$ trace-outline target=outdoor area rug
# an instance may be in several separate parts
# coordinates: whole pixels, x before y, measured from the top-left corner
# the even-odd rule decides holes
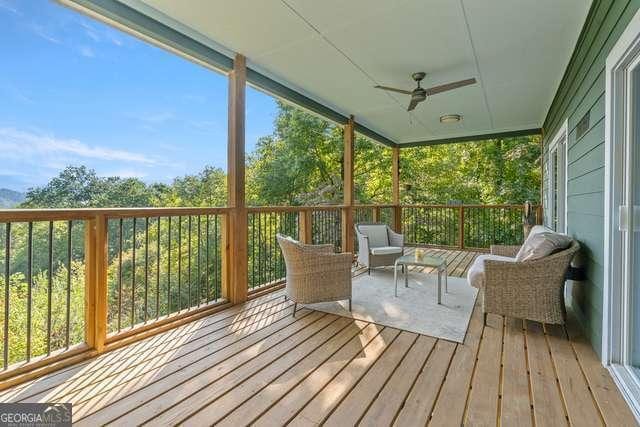
[[[404,330],[462,343],[464,340],[477,295],[477,289],[468,285],[466,278],[448,277],[448,294],[444,289],[444,278],[443,276],[442,305],[437,305],[437,273],[429,274],[418,272],[409,272],[409,287],[405,289],[403,275],[398,272],[398,297],[394,297],[393,269],[377,269],[372,271],[370,275],[362,274],[353,279],[353,291],[352,313],[348,311],[348,301],[310,304],[304,306],[317,310],[366,321]]]

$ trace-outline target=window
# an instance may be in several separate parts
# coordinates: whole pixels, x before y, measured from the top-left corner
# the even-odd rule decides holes
[[[566,232],[566,218],[567,214],[566,210],[567,180],[567,123],[566,120],[564,124],[551,141],[548,152],[545,156],[545,165],[544,169],[545,181],[544,197],[543,201],[546,214],[545,217],[545,222],[548,227],[560,232]]]

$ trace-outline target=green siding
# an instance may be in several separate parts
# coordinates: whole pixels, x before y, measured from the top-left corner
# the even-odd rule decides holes
[[[568,120],[568,229],[569,233],[580,241],[583,248],[581,255],[586,266],[587,280],[572,285],[571,302],[583,328],[597,353],[601,352],[604,255],[603,239],[604,235],[604,169],[605,61],[610,51],[640,6],[640,0],[595,0],[592,6],[571,59],[544,123],[545,145],[555,135],[564,121]],[[580,138],[576,140],[576,125],[588,111],[590,115],[588,131]]]

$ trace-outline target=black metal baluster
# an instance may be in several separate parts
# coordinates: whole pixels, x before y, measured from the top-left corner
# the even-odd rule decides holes
[[[72,231],[73,221],[69,220],[67,230],[67,258],[66,299],[66,320],[65,343],[65,347],[68,349],[70,345],[70,323],[71,289],[71,278],[72,250]],[[85,223],[85,227],[89,225]]]
[[[52,323],[51,319],[52,315],[52,285],[53,277],[52,273],[53,267],[53,221],[49,221],[48,249],[48,261],[47,284],[47,355],[51,355],[51,329]]]
[[[252,284],[254,286],[258,285],[262,280],[262,273],[263,269],[262,262],[262,213],[258,212],[257,214],[258,226],[258,280]]]
[[[250,282],[249,286],[252,287],[255,282],[256,265],[255,252],[255,213],[250,213],[250,231],[251,247],[250,251],[251,257],[250,256],[251,266],[251,275]],[[217,266],[217,261],[216,264]]]
[[[121,217],[119,220],[119,244],[118,267],[118,314],[117,323],[118,331],[122,330],[121,329],[122,305],[122,281],[123,275],[122,266],[123,244],[123,220]]]
[[[196,270],[197,280],[196,280],[198,292],[197,291],[198,299],[197,305],[199,308],[202,298],[202,285],[200,265],[201,245],[201,215],[197,215],[197,249]]]
[[[148,270],[149,262],[149,217],[145,217],[145,267],[144,290],[144,315],[143,317],[145,323],[148,317],[148,288],[149,268]]]
[[[206,259],[205,262],[205,272],[206,290],[207,302],[210,302],[212,299],[212,292],[210,278],[210,258],[209,254],[210,246],[210,215],[207,214],[206,218],[205,231],[205,237],[206,235],[205,243],[206,247],[205,254]]]
[[[3,362],[4,370],[8,369],[9,353],[9,327],[10,297],[10,265],[11,243],[11,223],[5,223],[5,251],[4,280],[5,284],[4,295],[4,315],[3,348]]]
[[[136,265],[136,227],[137,219],[138,218],[134,217],[132,227],[132,263],[131,294],[131,307],[130,320],[131,324],[130,327],[133,328],[135,323],[135,299]]]
[[[271,281],[271,261],[272,261],[270,248],[271,222],[271,213],[267,211],[264,215],[265,219],[265,241],[264,239],[265,247],[265,281],[262,283],[263,285]]]
[[[167,315],[172,312],[171,305],[171,264],[172,234],[171,230],[172,226],[172,218],[170,215],[168,218],[168,245],[167,268]]]
[[[277,216],[273,211],[269,215],[270,220],[269,233],[269,248],[271,264],[269,282],[273,282],[275,279],[276,274],[275,274],[277,266],[277,260],[275,257],[274,245],[275,237],[274,228],[277,224]]]
[[[178,311],[182,311],[182,297],[181,293],[182,277],[182,216],[179,216],[178,239]]]
[[[259,285],[262,285],[268,282],[268,266],[269,262],[268,253],[268,213],[262,213],[262,219],[263,223],[262,226],[262,230],[264,234],[262,237],[263,253],[263,272],[262,279]]]
[[[192,289],[191,291],[192,283],[191,269],[192,265],[192,217],[190,214],[188,217],[188,260],[187,264],[188,270],[187,274],[188,286],[188,300],[187,309],[191,308],[193,304],[192,297]]]
[[[155,307],[156,319],[160,318],[159,317],[160,297],[160,274],[161,252],[161,242],[160,238],[161,232],[161,219],[158,215],[157,220],[157,232],[156,265],[156,309]]]
[[[214,298],[216,301],[219,297],[218,290],[219,283],[218,278],[218,260],[220,259],[218,251],[219,246],[218,243],[218,213],[214,217]]]
[[[26,343],[26,362],[30,361],[31,357],[32,312],[32,285],[33,287],[32,278],[33,247],[33,222],[28,222],[28,235],[27,258],[27,320]]]

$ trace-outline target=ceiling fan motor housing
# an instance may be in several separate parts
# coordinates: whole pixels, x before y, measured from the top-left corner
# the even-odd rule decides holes
[[[426,90],[422,88],[418,87],[419,88],[414,89],[411,96],[412,100],[419,101],[423,101],[427,98]]]
[[[412,78],[417,82],[419,82],[425,78],[426,74],[425,72],[417,72],[412,74]]]

